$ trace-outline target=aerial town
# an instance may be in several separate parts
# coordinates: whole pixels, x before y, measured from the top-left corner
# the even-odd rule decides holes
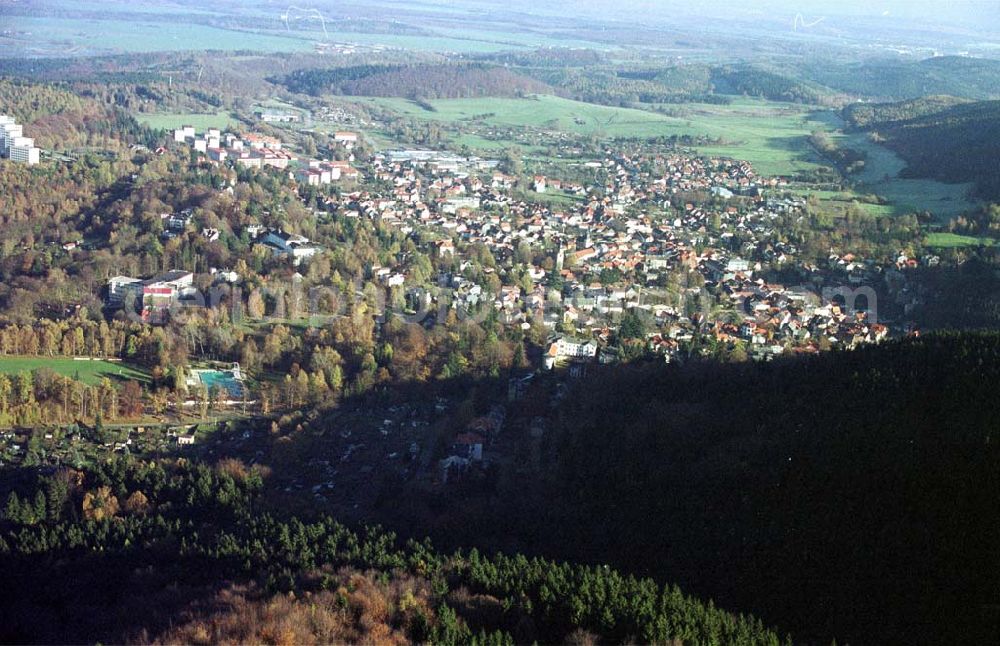
[[[974,0],[813,3],[736,2],[457,0],[276,3],[272,0],[206,3],[183,0],[0,1],[0,644],[439,644],[452,646],[591,645],[1000,644],[1000,446],[995,438],[1000,408],[1000,15]]]
[[[737,343],[750,358],[765,359],[782,354],[879,342],[889,334],[888,326],[874,319],[876,292],[863,293],[860,302],[851,289],[887,277],[891,297],[906,305],[908,296],[901,269],[921,262],[902,255],[886,268],[849,253],[831,254],[825,266],[799,264],[795,245],[774,241],[777,222],[802,217],[805,200],[797,197],[778,197],[787,179],[759,177],[749,163],[673,152],[652,155],[608,149],[604,158],[584,161],[581,166],[606,178],[601,199],[591,197],[584,183],[536,175],[531,178],[529,194],[512,194],[518,178],[497,169],[498,161],[421,149],[380,151],[362,162],[366,177],[352,165],[358,134],[338,131],[332,139],[348,154],[348,161],[310,159],[290,151],[278,138],[251,133],[243,135],[212,129],[199,136],[191,126],[175,130],[173,138],[214,164],[235,164],[252,168],[271,167],[284,171],[301,186],[337,186],[318,206],[317,217],[363,218],[422,242],[424,252],[435,258],[438,272],[427,284],[414,283],[405,259],[393,266],[371,265],[368,273],[385,288],[435,288],[425,296],[436,311],[447,296],[449,307],[465,311],[493,309],[503,325],[529,330],[533,324],[543,326],[550,337],[537,368],[619,360],[623,348],[616,330],[624,312],[641,312],[649,325],[641,338],[628,339],[671,362],[682,343],[705,333],[723,345]],[[249,224],[245,232],[272,255],[286,257],[296,266],[322,249],[305,236]],[[193,227],[210,240],[219,232],[198,226],[190,211],[164,215],[166,239]],[[469,263],[462,251],[485,246],[495,262],[478,282],[466,276]],[[155,310],[185,299],[181,284],[159,277],[148,280],[171,285],[157,305],[137,303],[147,321]],[[700,312],[698,294],[708,287],[721,296],[722,307]],[[123,279],[114,277],[109,283],[108,305],[121,305]],[[763,278],[780,272],[797,276],[795,285],[777,284]],[[535,201],[531,195],[565,198],[557,203]],[[671,218],[651,218],[650,210],[673,212]],[[826,295],[817,286],[839,287]]]
[[[830,253],[823,263],[802,262],[798,247],[778,234],[808,212],[805,199],[787,191],[788,178],[760,176],[747,161],[701,155],[678,147],[606,147],[600,156],[580,157],[566,175],[518,175],[502,160],[422,148],[372,149],[356,131],[333,131],[325,154],[305,155],[279,135],[301,127],[299,120],[256,118],[292,129],[272,131],[176,128],[170,144],[148,153],[155,157],[175,153],[228,179],[212,190],[219,199],[231,200],[239,173],[274,173],[291,186],[313,221],[368,227],[410,249],[368,261],[353,287],[316,280],[316,266],[328,265],[330,244],[284,228],[267,212],[243,218],[231,234],[245,241],[248,254],[211,266],[193,261],[197,269],[163,266],[157,272],[110,275],[100,292],[108,318],[154,327],[190,329],[184,321],[221,316],[235,324],[275,330],[297,319],[320,330],[366,305],[385,327],[393,318],[429,331],[465,318],[498,327],[510,338],[530,340],[522,349],[515,348],[507,400],[520,401],[544,390],[557,402],[567,381],[585,377],[592,366],[624,363],[639,357],[680,365],[698,356],[729,361],[760,361],[864,346],[907,333],[906,314],[919,300],[905,270],[938,262],[935,257],[910,258],[901,253],[888,266],[848,253]],[[222,361],[196,360],[187,368],[163,366],[177,373],[173,394],[165,395],[174,419],[156,442],[150,424],[144,439],[133,428],[117,440],[103,443],[105,450],[195,443],[197,422],[211,411],[228,419],[286,409],[345,379],[339,367],[319,377],[321,386],[264,378],[254,351]],[[421,466],[409,474],[441,487],[508,462],[515,447],[504,442],[505,402],[455,429],[444,446],[431,450],[422,434],[434,415],[455,405],[444,397],[428,410],[412,409],[409,423],[387,413],[380,440],[363,445],[342,437],[344,458],[357,465],[405,454]],[[198,207],[184,207],[147,220],[161,244],[221,245],[224,231]],[[536,414],[523,419],[536,440],[544,435],[548,420]],[[262,264],[283,282],[252,280],[248,267]],[[8,436],[8,459],[23,459],[23,436]],[[80,241],[63,244],[65,254],[79,251]],[[448,362],[443,374],[462,369]],[[360,504],[352,496],[338,504]],[[68,455],[68,444],[53,453]]]

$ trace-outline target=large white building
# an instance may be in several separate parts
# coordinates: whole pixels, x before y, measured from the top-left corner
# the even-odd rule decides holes
[[[34,146],[33,138],[23,137],[23,127],[15,122],[14,118],[7,115],[0,115],[0,155],[18,162],[30,164],[38,164],[40,156],[40,150]]]
[[[15,123],[11,117],[4,116],[0,118],[0,153],[6,156],[9,149],[11,140],[16,137],[21,137],[23,134],[21,126]]]
[[[193,283],[193,273],[181,270],[172,270],[149,279],[144,280],[126,276],[116,276],[108,280],[108,294],[107,303],[109,307],[120,307],[128,304],[130,296],[134,299],[133,303],[140,311],[144,322],[161,323],[166,320],[168,310],[179,298],[190,295],[194,292]]]
[[[22,137],[17,137],[12,140],[8,153],[9,158],[13,161],[30,164],[28,165],[39,163],[40,154],[40,150],[34,146],[34,142],[32,138]]]

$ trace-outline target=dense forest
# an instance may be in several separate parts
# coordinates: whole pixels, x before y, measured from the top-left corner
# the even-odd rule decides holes
[[[835,91],[816,84],[799,80],[790,75],[751,65],[725,65],[686,64],[657,68],[622,69],[620,65],[606,65],[576,66],[572,65],[525,67],[523,73],[534,77],[578,100],[604,104],[625,105],[640,103],[723,102],[730,96],[750,96],[772,100],[813,104],[838,103],[840,99]]]
[[[480,62],[469,64],[379,64],[330,68],[301,69],[271,80],[292,91],[316,96],[324,94],[437,98],[454,98],[480,96],[518,96],[534,93],[560,93],[582,101],[618,105],[699,101],[717,101],[728,95],[743,95],[782,101],[820,104],[840,101],[835,91],[794,77],[794,73],[785,74],[751,65],[712,65],[696,64],[635,68],[606,64],[598,53],[585,50],[571,54],[556,51],[480,56]]]
[[[829,62],[802,64],[800,74],[824,85],[852,95],[893,100],[911,99],[927,95],[949,95],[974,99],[988,99],[1000,97],[1000,61],[989,59],[954,56],[941,56],[914,62],[889,59],[875,59],[861,63],[851,64]]]
[[[717,93],[753,96],[772,100],[816,104],[822,103],[829,98],[832,93],[828,88],[824,88],[815,83],[804,81],[773,71],[750,65],[716,67],[712,69],[712,82]]]
[[[1000,376],[1000,333],[940,334],[853,352],[765,364],[624,367],[597,374],[579,384],[563,410],[563,419],[554,441],[556,459],[549,504],[567,511],[562,526],[572,528],[578,559],[618,554],[618,565],[649,574],[670,573],[700,592],[777,620],[802,637],[876,643],[993,643],[1000,634],[998,613],[1000,505],[996,497],[1000,459],[995,433],[1000,403],[994,384]]]
[[[111,104],[97,101],[79,88],[62,85],[43,85],[11,79],[0,78],[0,114],[16,115],[25,129],[26,135],[32,137],[38,146],[58,150],[67,150],[77,147],[92,146],[113,149],[129,143],[152,145],[158,140],[155,132],[137,123],[131,115]]]
[[[844,108],[843,115],[846,121],[854,128],[863,129],[883,128],[921,117],[938,113],[960,104],[971,102],[969,100],[945,95],[927,96],[898,102],[884,103],[852,103]]]
[[[536,93],[550,93],[551,89],[539,82],[501,67],[478,64],[442,64],[438,65],[369,65],[339,68],[299,70],[281,79],[274,79],[292,91],[316,96],[326,94],[399,97],[430,99],[488,96],[519,96]]]
[[[146,462],[120,456],[87,471],[64,469],[39,476],[7,472],[0,488],[9,491],[0,524],[0,564],[6,576],[0,599],[4,612],[0,635],[4,642],[213,641],[226,637],[244,641],[369,641],[499,644],[580,640],[749,644],[780,644],[779,638],[753,617],[733,615],[684,595],[677,589],[601,567],[575,566],[522,556],[482,556],[476,551],[444,555],[425,542],[399,542],[394,535],[373,527],[354,531],[328,518],[279,518],[261,510],[256,502],[268,471],[228,459],[213,466],[188,464],[185,460]]]

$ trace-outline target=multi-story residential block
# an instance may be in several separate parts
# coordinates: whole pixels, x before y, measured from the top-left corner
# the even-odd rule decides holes
[[[8,115],[0,115],[0,155],[13,161],[30,164],[37,164],[40,159],[40,150],[35,146],[32,138],[23,136],[23,127],[16,123],[15,119]]]

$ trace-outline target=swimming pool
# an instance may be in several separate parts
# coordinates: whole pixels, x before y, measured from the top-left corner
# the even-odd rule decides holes
[[[191,375],[197,378],[210,391],[217,386],[226,390],[232,399],[239,399],[243,398],[244,392],[243,382],[238,379],[233,371],[210,370],[194,370]]]

